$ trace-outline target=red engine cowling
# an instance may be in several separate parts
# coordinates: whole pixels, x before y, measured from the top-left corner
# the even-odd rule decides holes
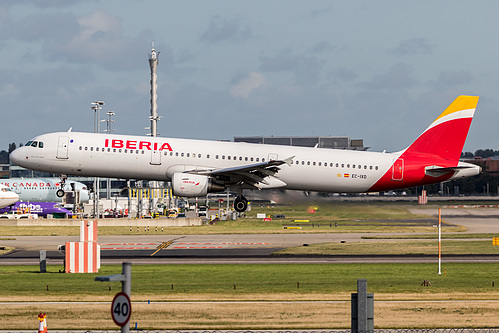
[[[172,183],[173,193],[175,196],[192,197],[199,197],[206,196],[207,193],[224,191],[225,187],[223,185],[215,184],[211,180],[208,176],[192,174],[184,173],[174,173],[172,179]]]

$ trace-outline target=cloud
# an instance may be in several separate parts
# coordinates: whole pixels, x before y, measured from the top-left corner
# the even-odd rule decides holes
[[[249,94],[256,89],[262,86],[266,81],[265,76],[259,73],[254,72],[250,72],[248,76],[241,80],[236,84],[232,87],[230,91],[232,96],[237,97],[248,98]]]
[[[298,83],[305,85],[312,85],[319,82],[322,70],[323,62],[316,57],[303,54],[294,54],[293,50],[289,48],[286,48],[279,51],[274,56],[263,56],[260,58],[261,62],[259,69],[263,71],[272,72],[290,72],[294,74]]]
[[[372,80],[359,83],[359,86],[365,89],[370,90],[380,90],[391,89],[395,90],[406,89],[416,86],[417,81],[414,77],[414,71],[411,65],[400,63],[389,68],[387,72],[382,74],[376,75]]]
[[[344,68],[340,68],[330,72],[329,77],[331,79],[336,82],[351,81],[355,80],[358,76],[356,72],[350,69]]]
[[[422,38],[412,38],[402,41],[392,52],[392,54],[405,56],[406,55],[428,54],[432,54],[433,50],[435,49],[436,45],[431,43],[426,39]]]
[[[38,47],[36,42],[40,43],[41,57],[44,61],[53,63],[61,61],[71,64],[95,64],[113,70],[129,70],[140,67],[147,56],[142,50],[149,46],[153,35],[151,31],[143,31],[134,37],[124,36],[121,20],[102,10],[96,10],[88,15],[76,16],[70,13],[39,13],[25,17],[14,22],[3,22],[4,27],[0,36],[3,40],[18,40],[31,43],[34,47]]]
[[[470,72],[466,71],[445,71],[441,72],[435,81],[430,82],[434,89],[441,90],[452,88],[457,86],[466,85],[472,82],[474,76]]]
[[[199,40],[203,42],[215,43],[227,41],[232,42],[239,42],[247,40],[252,37],[252,33],[250,28],[235,18],[230,19],[221,17],[217,15],[212,17],[207,27],[200,37]]]

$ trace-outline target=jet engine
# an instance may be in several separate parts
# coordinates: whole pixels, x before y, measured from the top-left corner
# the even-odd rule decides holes
[[[184,173],[174,173],[172,177],[172,181],[173,193],[175,196],[192,197],[198,197],[205,196],[209,193],[216,192],[220,192],[225,190],[224,186],[213,182],[208,176],[194,174]]]

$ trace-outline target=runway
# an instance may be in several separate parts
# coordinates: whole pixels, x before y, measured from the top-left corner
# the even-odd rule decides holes
[[[319,263],[420,263],[437,262],[437,255],[332,255],[328,256],[292,255],[276,255],[275,252],[285,248],[320,243],[336,243],[379,242],[379,239],[362,239],[367,233],[327,233],[253,234],[208,235],[174,235],[155,233],[148,235],[99,236],[99,244],[101,244],[101,264],[119,264],[125,260],[134,264],[266,264],[277,263],[281,264],[292,263],[296,264]],[[39,250],[47,250],[47,264],[62,265],[64,256],[62,251],[57,249],[68,241],[79,241],[79,236],[14,236],[1,239],[1,245],[16,248],[13,252],[0,256],[0,265],[37,265],[39,261]],[[499,233],[499,208],[481,209],[449,209],[442,210],[446,223],[467,227],[469,233]],[[443,262],[499,262],[499,255],[443,255]],[[418,207],[409,210],[416,214],[436,215],[438,210]],[[167,249],[157,249],[167,241],[174,241]],[[388,233],[369,233],[368,236],[386,236]],[[384,239],[383,242],[405,241],[401,239]]]

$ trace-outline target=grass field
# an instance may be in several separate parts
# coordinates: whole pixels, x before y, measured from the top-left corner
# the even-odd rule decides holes
[[[141,329],[256,329],[347,328],[350,320],[350,293],[356,292],[356,279],[363,278],[368,279],[368,291],[375,294],[375,324],[377,328],[480,327],[493,326],[499,306],[499,293],[493,281],[499,281],[499,266],[492,264],[445,264],[445,274],[437,275],[437,264],[365,264],[303,265],[134,265],[132,269],[132,323],[138,322]],[[104,266],[99,274],[59,274],[57,266],[49,266],[49,273],[43,274],[37,273],[37,267],[16,266],[0,268],[0,298],[1,302],[22,301],[29,303],[4,304],[0,317],[0,323],[4,329],[32,329],[38,312],[47,312],[49,329],[110,329],[114,327],[109,314],[110,300],[120,289],[120,283],[94,282],[95,276],[114,274],[121,271],[121,266]],[[423,280],[430,280],[431,287],[421,285]],[[35,303],[41,301],[56,301],[53,303]],[[99,303],[77,303],[88,301]],[[426,320],[419,320],[423,314]]]
[[[132,327],[137,321],[139,329],[198,329],[205,330],[228,329],[309,329],[350,328],[350,294],[356,291],[357,279],[368,279],[368,292],[375,293],[375,328],[498,327],[499,305],[499,265],[476,263],[465,264],[445,263],[445,254],[499,254],[499,247],[492,246],[492,234],[462,234],[465,229],[458,226],[445,226],[443,230],[443,248],[444,262],[441,275],[437,274],[437,264],[335,264],[221,265],[134,265],[132,269]],[[254,207],[246,218],[198,227],[167,228],[164,232],[130,229],[126,227],[99,227],[99,235],[156,234],[187,234],[377,232],[431,233],[427,235],[376,236],[377,240],[357,243],[334,243],[305,246],[284,250],[279,254],[434,254],[436,259],[437,249],[435,219],[429,216],[412,214],[407,210],[414,205],[403,204],[334,202],[329,204],[270,207]],[[121,288],[120,283],[94,282],[96,276],[121,273],[121,266],[103,266],[98,274],[61,274],[62,266],[48,266],[49,273],[41,274],[37,266],[0,266],[0,301],[5,302],[0,313],[0,328],[36,330],[38,312],[47,312],[49,329],[117,329],[110,317],[109,310],[111,299]],[[0,226],[0,237],[7,238],[23,235],[79,235],[79,227],[12,227]],[[268,215],[285,214],[286,218],[263,223],[255,214],[264,212]],[[296,224],[296,220],[310,220],[306,223],[300,222],[302,230],[284,230],[283,226]],[[422,286],[424,280],[430,281],[431,286]]]

